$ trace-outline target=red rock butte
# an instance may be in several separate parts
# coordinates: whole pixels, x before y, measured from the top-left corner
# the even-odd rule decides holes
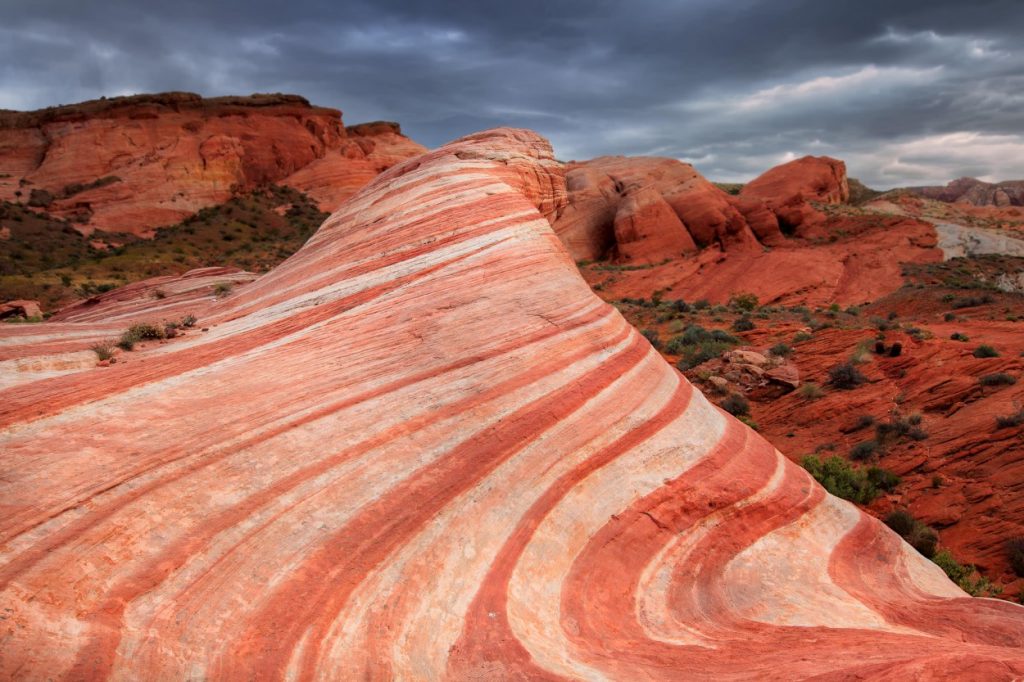
[[[200,330],[135,351],[113,367],[55,371],[7,388],[0,399],[0,629],[0,677],[8,679],[799,679],[1010,679],[1024,676],[1024,607],[968,596],[882,524],[825,491],[754,432],[710,404],[616,312],[592,294],[549,224],[568,196],[563,172],[545,141],[529,131],[501,129],[473,135],[389,169],[342,206],[300,251],[275,270],[221,298],[195,302]],[[92,319],[5,327],[0,332],[0,362],[27,361],[47,348],[83,349],[115,327]],[[128,301],[110,302],[123,329]]]
[[[237,193],[268,182],[286,185],[307,193],[329,212],[383,170],[404,159],[424,152],[425,148],[402,135],[397,123],[381,122],[345,127],[339,110],[313,106],[301,96],[277,94],[204,98],[192,93],[174,92],[105,99],[29,112],[0,111],[0,199],[28,201],[54,215],[71,220],[87,233],[95,229],[149,235],[156,227],[173,224],[207,206],[222,202]]]

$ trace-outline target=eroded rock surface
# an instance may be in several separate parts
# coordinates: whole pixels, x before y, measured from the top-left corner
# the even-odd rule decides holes
[[[100,100],[30,112],[0,112],[0,199],[23,202],[73,222],[86,234],[95,229],[144,235],[261,184],[279,182],[309,193],[330,211],[381,171],[398,161],[423,152],[424,148],[401,135],[397,124],[379,123],[344,128],[339,110],[313,106],[296,95],[264,95],[204,99],[192,93],[165,93]]]
[[[134,352],[131,361],[14,386],[0,394],[0,612],[2,677],[92,679],[634,679],[839,677],[997,679],[1024,675],[1024,609],[1013,604],[968,598],[935,567],[873,519],[829,495],[758,435],[713,406],[586,286],[546,219],[565,201],[563,172],[545,141],[528,131],[498,130],[477,134],[390,169],[342,206],[303,248],[279,268],[203,310],[199,323],[210,330]],[[100,321],[37,325],[32,336],[0,329],[0,348],[30,347],[93,333]]]

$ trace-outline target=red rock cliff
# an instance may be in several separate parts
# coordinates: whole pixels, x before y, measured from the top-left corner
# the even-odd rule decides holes
[[[305,99],[292,95],[260,95],[204,99],[192,93],[167,93],[100,100],[30,112],[0,112],[0,199],[30,201],[59,216],[72,218],[84,228],[147,234],[159,226],[174,223],[201,208],[228,199],[236,191],[271,182],[287,184],[309,193],[330,211],[380,171],[402,159],[421,153],[425,149],[403,136],[396,124],[373,124],[345,129],[338,110],[311,106]]]

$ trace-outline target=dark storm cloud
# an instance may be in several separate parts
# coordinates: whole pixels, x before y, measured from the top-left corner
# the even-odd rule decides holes
[[[134,1],[6,0],[0,34],[0,107],[26,109],[108,95],[177,89],[216,94],[276,91],[297,92],[317,103],[343,108],[347,122],[381,118],[399,120],[410,135],[430,146],[495,124],[531,127],[550,137],[560,158],[585,158],[603,154],[656,154],[689,159],[708,176],[741,181],[782,160],[807,153],[845,157],[852,173],[877,186],[943,181],[965,173],[993,178],[1024,177],[1024,51],[1017,46],[1024,31],[1024,3],[1014,0],[967,3],[865,0],[841,4],[800,0],[717,0],[606,2],[329,2],[325,0],[154,3]]]

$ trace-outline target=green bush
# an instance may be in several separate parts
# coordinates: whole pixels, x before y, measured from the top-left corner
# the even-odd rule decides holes
[[[813,382],[806,382],[801,385],[797,391],[797,394],[803,399],[809,401],[816,400],[824,396],[824,392],[819,385]]]
[[[850,450],[850,458],[856,461],[862,461],[867,460],[876,455],[879,449],[879,443],[874,440],[867,440],[857,444]]]
[[[950,337],[951,340],[957,340],[955,341],[965,342],[969,341],[969,337],[961,332],[954,332]]]
[[[732,348],[732,344],[729,344],[721,342],[709,341],[685,347],[681,352],[677,367],[681,370],[686,370],[697,366],[709,360],[720,357],[724,353]]]
[[[793,343],[799,343],[813,339],[812,333],[801,331],[794,335]]]
[[[847,362],[832,367],[829,371],[829,383],[837,388],[848,390],[860,385],[867,381],[866,377],[851,363]]]
[[[135,344],[142,340],[152,340],[165,338],[165,333],[163,328],[149,323],[139,323],[132,326],[122,334],[117,344],[118,347],[126,351],[132,351]]]
[[[843,458],[836,456],[829,457],[823,461],[814,455],[805,456],[801,463],[806,470],[833,495],[844,499],[862,504],[868,504],[878,495],[878,488],[870,481],[866,472],[853,468]]]
[[[992,590],[991,584],[984,576],[973,577],[978,573],[973,565],[961,565],[947,549],[938,552],[932,557],[932,561],[942,569],[952,581],[971,596],[975,596]]]
[[[735,416],[749,415],[749,403],[745,397],[737,393],[732,393],[719,404],[725,411]]]
[[[905,510],[896,510],[885,516],[884,523],[903,538],[920,553],[927,558],[932,558],[935,554],[938,542],[938,534],[930,527],[922,523]]]
[[[656,350],[661,350],[662,344],[657,330],[649,329],[645,329],[640,332],[650,343]]]
[[[755,329],[755,325],[749,315],[745,315],[738,318],[733,322],[732,327],[733,331],[741,332],[750,331]]]
[[[972,354],[975,358],[992,358],[999,357],[999,352],[994,347],[984,344],[977,347]]]
[[[901,478],[889,470],[875,466],[867,468],[867,474],[868,480],[878,488],[890,492],[894,490],[901,482]]]
[[[1016,379],[1009,374],[1000,372],[984,375],[979,378],[979,383],[983,386],[999,386],[1012,385],[1016,383]]]
[[[739,293],[732,296],[729,301],[730,308],[747,311],[753,311],[758,305],[758,297],[751,293]]]
[[[97,356],[100,361],[104,361],[113,357],[114,347],[111,343],[100,343],[93,346],[91,349]]]
[[[214,295],[219,298],[224,297],[228,295],[232,292],[233,288],[231,284],[227,282],[223,282],[216,284],[213,290]]]
[[[790,357],[793,353],[792,347],[785,343],[779,343],[774,345],[769,349],[769,353],[776,356],[785,358]]]

